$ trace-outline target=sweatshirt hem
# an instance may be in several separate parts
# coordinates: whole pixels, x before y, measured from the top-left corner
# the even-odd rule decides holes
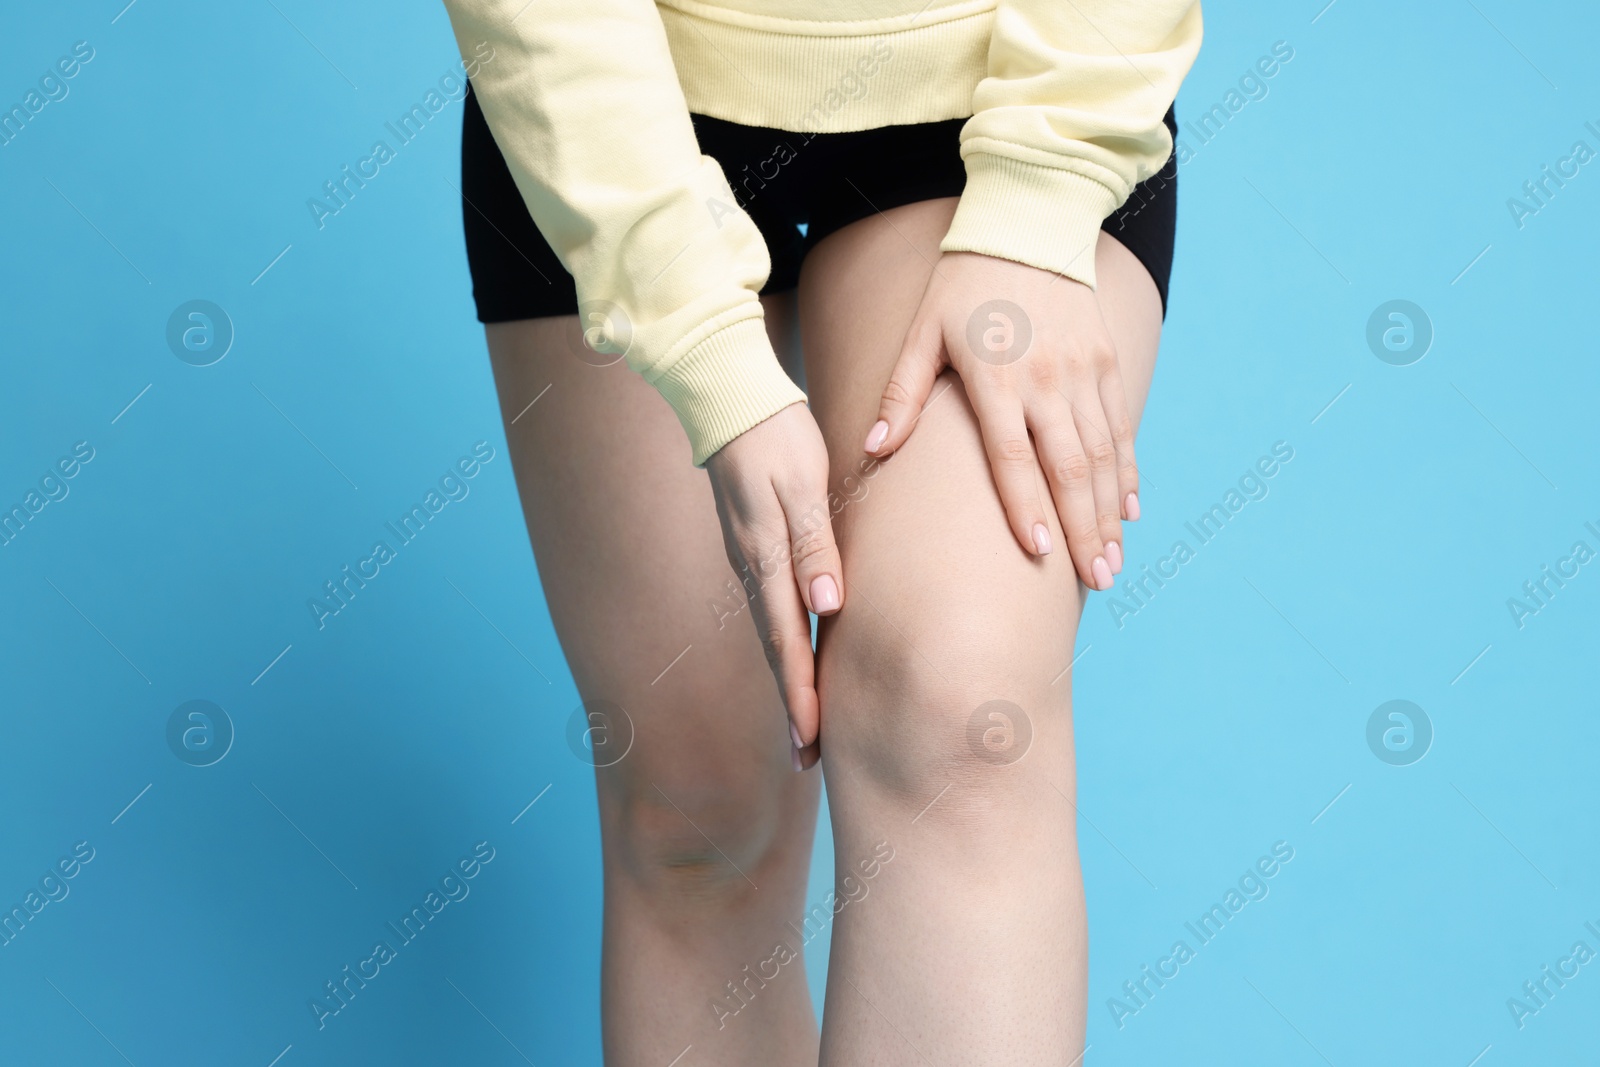
[[[783,20],[749,18],[750,25],[709,18],[675,6],[658,6],[673,61],[690,110],[710,117],[798,133],[845,132],[971,116],[974,89],[985,76],[994,10],[992,4],[965,4],[929,13],[918,26],[908,17],[834,24],[850,31],[831,35],[774,30]],[[812,24],[794,23],[796,30]]]

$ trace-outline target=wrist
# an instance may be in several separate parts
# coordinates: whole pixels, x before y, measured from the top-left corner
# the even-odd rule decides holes
[[[652,383],[676,412],[693,448],[693,463],[700,468],[728,442],[792,404],[805,402],[805,395],[779,365],[760,315],[736,321],[698,342]]]
[[[973,252],[1032,266],[1079,282],[1093,289],[1096,283],[1094,261],[1101,223],[1117,208],[1118,198],[1106,184],[1077,172],[983,152],[970,152],[966,158],[968,181],[940,250]]]

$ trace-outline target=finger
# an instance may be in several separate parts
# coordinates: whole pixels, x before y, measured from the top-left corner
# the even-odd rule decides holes
[[[1086,380],[1072,392],[1082,400],[1072,405],[1079,439],[1089,463],[1096,525],[1110,573],[1114,576],[1121,571],[1123,563],[1122,539],[1116,453],[1110,429],[1098,395],[1092,382]]]
[[[1093,491],[1091,466],[1082,446],[1070,406],[1062,403],[1046,407],[1032,423],[1035,439],[1039,444],[1041,465],[1052,494],[1074,565],[1081,581],[1091,589],[1110,589],[1112,579],[1100,536]]]
[[[1140,511],[1138,502],[1139,474],[1135,451],[1135,434],[1118,363],[1114,358],[1100,379],[1099,392],[1116,452],[1118,489],[1117,496],[1122,518],[1131,521],[1138,520]]]
[[[1018,542],[1030,555],[1041,556],[1049,554],[1053,547],[1044,511],[1037,492],[1038,462],[1022,411],[1013,397],[987,400],[977,396],[969,383],[968,389],[979,423],[981,436],[998,492],[1014,535]]]
[[[843,587],[841,558],[835,540],[824,487],[809,487],[805,490],[798,490],[782,485],[774,485],[789,526],[790,554],[796,583],[807,610],[821,617],[835,613],[842,607]]]
[[[799,764],[798,770],[808,770],[820,761],[820,740],[798,750]]]
[[[753,620],[765,654],[778,685],[790,723],[791,738],[815,739],[819,722],[819,705],[816,691],[810,621],[793,578],[790,541],[786,531],[752,535],[748,530],[738,536],[741,554],[753,564],[757,590],[751,599]]]
[[[913,430],[944,361],[942,333],[937,319],[919,317],[908,331],[894,369],[880,400],[879,417],[867,434],[863,449],[869,454],[879,456],[892,453],[906,441]]]
[[[803,621],[808,673],[814,670],[814,659],[810,645],[810,622],[805,616],[806,609],[819,616],[836,613],[842,606],[843,594],[842,565],[824,495],[819,488],[806,495],[783,485],[776,485],[780,503],[789,522],[790,556],[794,581],[791,591],[801,597],[799,618]],[[812,710],[803,715],[797,713],[791,705],[791,717],[797,749],[816,743],[820,728],[820,711]],[[806,701],[809,707],[817,704],[813,687]],[[813,500],[809,506],[802,506],[795,501]],[[814,681],[807,679],[803,685],[814,686]]]

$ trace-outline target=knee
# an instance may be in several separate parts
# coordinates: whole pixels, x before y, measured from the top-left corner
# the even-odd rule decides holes
[[[1058,764],[1063,745],[1071,756],[1066,690],[1055,690],[1023,646],[1027,641],[980,620],[925,614],[926,624],[915,623],[916,612],[897,616],[894,623],[871,609],[839,617],[827,634],[819,664],[819,695],[824,714],[824,751],[831,790],[860,786],[876,794],[875,801],[903,807],[915,816],[936,799],[941,822],[967,815],[981,818],[1020,803],[1038,803],[1038,791],[1049,786],[1030,770]]]
[[[787,832],[807,798],[793,789],[783,743],[766,746],[771,752],[750,753],[741,745],[703,738],[693,745],[667,743],[652,747],[641,737],[641,751],[616,766],[602,769],[598,775],[608,871],[645,890],[651,898],[678,903],[701,901],[725,906],[751,895],[778,854],[794,848]]]

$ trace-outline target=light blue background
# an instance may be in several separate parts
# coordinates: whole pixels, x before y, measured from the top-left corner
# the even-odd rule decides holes
[[[12,11],[0,43],[0,98],[8,107],[80,39],[96,56],[0,155],[4,203],[0,499],[8,508],[81,439],[96,456],[0,555],[3,650],[0,902],[10,907],[80,839],[96,856],[0,956],[0,1063],[176,1064],[525,1063],[597,1063],[600,875],[592,777],[562,738],[576,695],[551,632],[515,496],[481,334],[471,311],[456,192],[460,106],[454,103],[319,232],[304,205],[457,59],[439,5],[244,3],[96,0]],[[1178,113],[1193,120],[1281,39],[1295,55],[1249,104],[1183,166],[1179,250],[1163,354],[1140,442],[1146,516],[1130,533],[1130,568],[1154,561],[1277,440],[1295,450],[1269,487],[1119,630],[1100,595],[1088,608],[1075,675],[1083,849],[1092,933],[1088,1063],[1547,1065],[1595,1055],[1600,963],[1591,963],[1519,1031],[1505,1002],[1599,923],[1596,649],[1600,566],[1590,564],[1519,630],[1505,602],[1600,523],[1594,307],[1600,164],[1591,163],[1519,230],[1505,202],[1600,123],[1592,6],[1482,1],[1336,4],[1215,4]],[[347,610],[318,632],[304,603],[481,439],[497,458]],[[470,890],[320,1033],[305,1005],[481,839],[497,850]],[[1119,1030],[1106,1004],[1278,840],[1296,850],[1271,887]],[[208,769],[183,765],[164,740],[172,709],[198,697],[224,706],[238,730],[228,757]],[[197,297],[225,307],[238,333],[227,358],[202,369],[178,361],[163,338],[172,309]],[[1425,308],[1436,336],[1420,363],[1391,367],[1366,347],[1368,314],[1397,297]],[[1436,734],[1422,762],[1390,767],[1366,746],[1368,715],[1395,697],[1425,708]],[[824,828],[810,898],[832,882]]]

